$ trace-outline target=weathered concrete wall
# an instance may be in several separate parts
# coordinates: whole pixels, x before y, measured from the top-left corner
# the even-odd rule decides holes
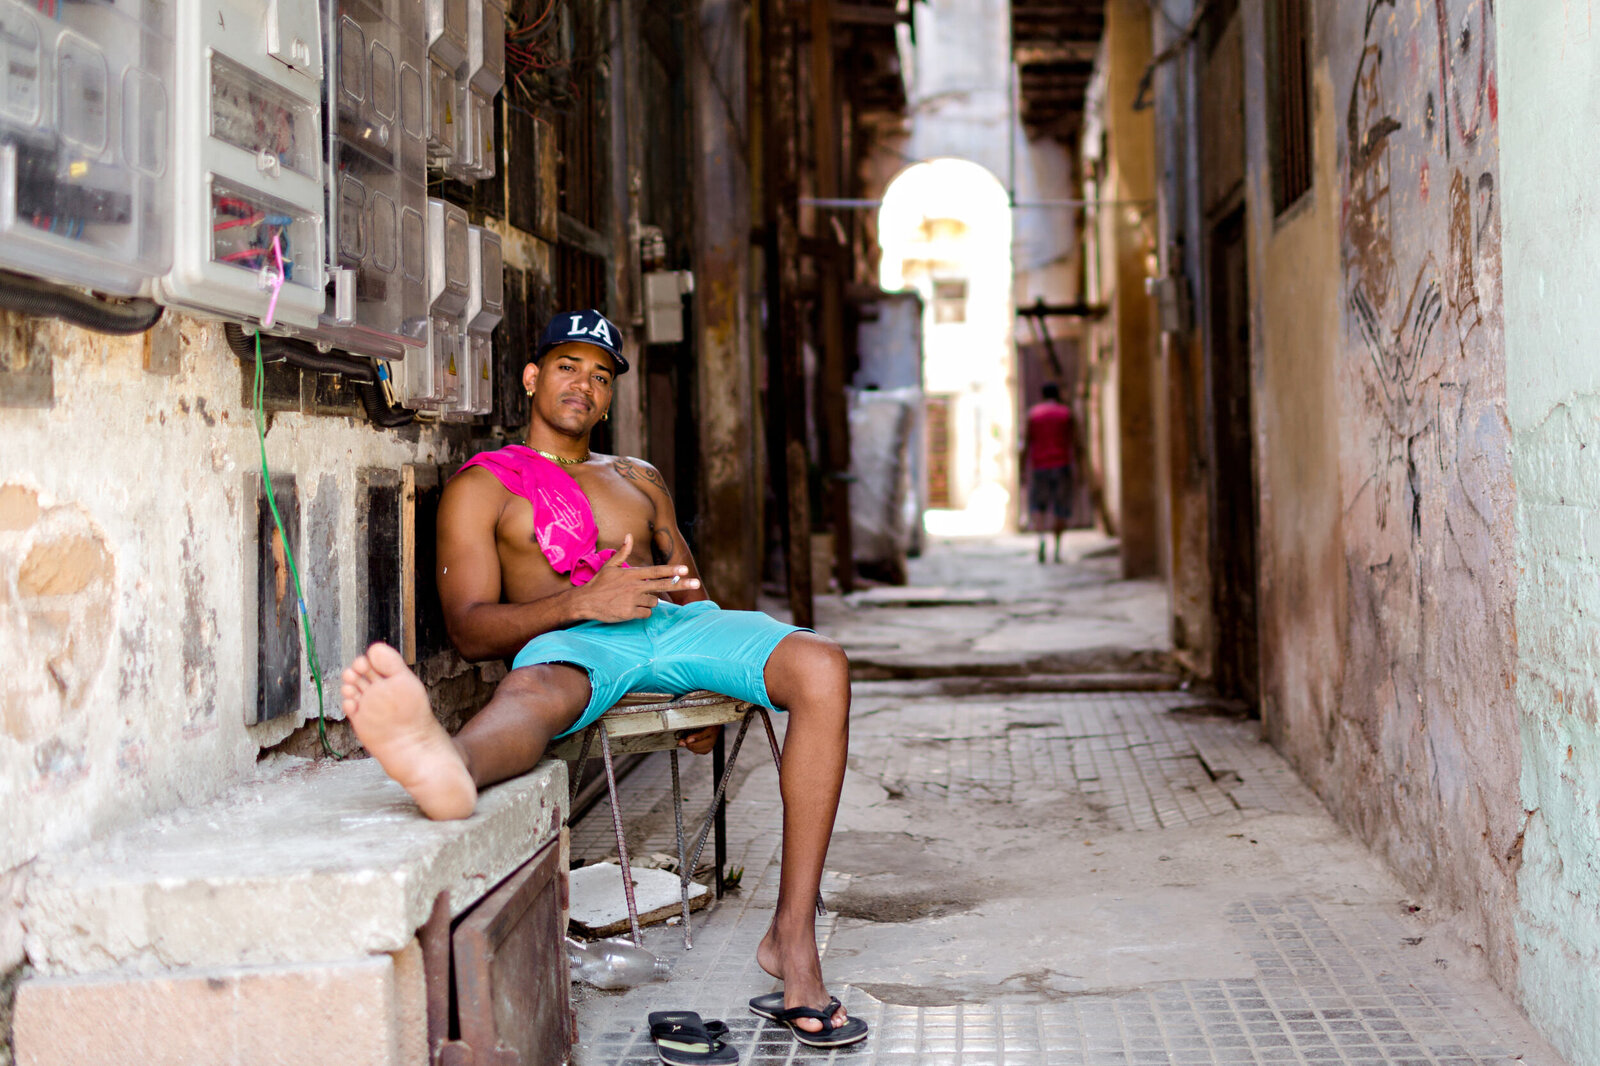
[[[1266,117],[1259,106],[1250,107],[1247,132],[1250,164],[1247,185],[1252,326],[1259,503],[1259,614],[1263,724],[1268,736],[1291,752],[1319,790],[1327,790],[1332,723],[1338,715],[1345,634],[1346,567],[1340,480],[1340,338],[1339,177],[1336,165],[1336,98],[1325,58],[1314,66],[1312,89],[1312,144],[1316,171],[1306,197],[1282,219],[1273,218],[1270,173],[1266,166]],[[1241,12],[1240,27],[1249,35],[1245,88],[1252,103],[1266,98],[1260,10],[1258,6]]]
[[[1161,554],[1157,501],[1157,441],[1154,424],[1157,397],[1155,309],[1144,287],[1155,245],[1155,143],[1153,113],[1134,109],[1139,83],[1151,59],[1151,12],[1144,0],[1111,0],[1106,7],[1106,126],[1111,165],[1104,197],[1118,202],[1101,211],[1113,249],[1114,289],[1110,296],[1112,330],[1115,337],[1119,482],[1118,518],[1124,576],[1151,576],[1159,571]]]
[[[20,962],[19,889],[31,861],[43,850],[69,848],[158,810],[191,805],[215,795],[253,768],[260,750],[281,741],[317,707],[309,669],[302,669],[301,713],[255,727],[244,722],[256,699],[256,498],[260,459],[241,365],[225,346],[220,325],[176,316],[176,361],[147,364],[146,337],[109,338],[50,321],[3,313],[0,317],[0,364],[16,367],[22,353],[49,364],[51,381],[40,406],[16,406],[10,377],[0,391],[0,565],[0,647],[7,649],[0,677],[0,804],[6,828],[0,839],[0,974]],[[266,443],[273,474],[295,474],[300,504],[300,560],[331,712],[338,715],[338,670],[359,651],[365,634],[365,533],[358,530],[359,470],[458,460],[465,434],[456,430],[454,446],[439,429],[373,430],[363,418],[272,414]]]
[[[1600,535],[1600,368],[1593,351],[1600,324],[1595,248],[1600,247],[1600,211],[1596,211],[1593,131],[1600,122],[1600,4],[1579,0],[1565,4],[1497,4],[1500,83],[1508,415],[1512,432],[1518,550],[1516,629],[1522,751],[1521,806],[1528,814],[1518,885],[1517,939],[1521,954],[1520,991],[1525,1009],[1575,1064],[1600,1062],[1600,921],[1600,831],[1595,818],[1595,797],[1600,794],[1600,702],[1597,698],[1597,652],[1600,648],[1600,584],[1595,581]]]
[[[1280,219],[1273,218],[1267,132],[1264,3],[1243,4],[1250,106],[1250,208],[1257,240],[1252,270],[1258,311],[1265,684],[1275,737],[1338,815],[1374,846],[1415,890],[1458,910],[1499,980],[1509,981],[1517,965],[1511,930],[1522,819],[1517,780],[1521,745],[1516,732],[1513,525],[1501,302],[1494,26],[1488,0],[1315,4],[1311,49],[1315,76],[1316,188]]]
[[[1006,0],[937,0],[912,6],[916,42],[907,84],[910,135],[907,146],[912,160],[925,161],[944,157],[963,158],[984,167],[1003,184],[1011,180],[1007,120],[1012,112],[1008,98],[1010,53],[1009,4]]]

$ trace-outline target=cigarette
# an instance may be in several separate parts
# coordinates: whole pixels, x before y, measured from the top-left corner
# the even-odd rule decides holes
[[[675,585],[678,584],[681,579],[681,575],[673,575],[671,584]]]

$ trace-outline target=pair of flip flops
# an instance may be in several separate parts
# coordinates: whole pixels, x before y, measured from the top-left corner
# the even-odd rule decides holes
[[[691,1011],[658,1011],[648,1014],[651,1038],[655,1045],[658,1057],[667,1066],[731,1066],[739,1061],[738,1051],[724,1043],[729,1031],[721,1020],[704,1021],[698,1013]]]
[[[698,1013],[690,1011],[659,1011],[648,1014],[651,1038],[656,1047],[658,1057],[665,1066],[733,1066],[739,1059],[737,1050],[727,1045],[728,1027],[720,1020],[704,1021]],[[868,1023],[858,1018],[850,1018],[841,1026],[834,1026],[831,1019],[842,1006],[836,998],[831,998],[827,1007],[821,1010],[805,1006],[784,1008],[784,994],[780,991],[752,998],[748,1003],[752,1013],[787,1027],[799,1043],[815,1048],[832,1049],[860,1042],[868,1035]],[[799,1019],[811,1019],[820,1023],[820,1030],[810,1031],[795,1024]]]
[[[863,1020],[852,1016],[841,1026],[833,1026],[832,1018],[841,1008],[840,1000],[831,997],[827,1007],[821,1010],[806,1006],[784,1008],[784,992],[779,991],[752,998],[748,1003],[753,1014],[788,1027],[797,1041],[807,1046],[818,1048],[838,1048],[862,1041],[868,1036],[868,1024]],[[799,1019],[811,1019],[820,1022],[821,1028],[814,1031],[802,1028],[795,1024]]]

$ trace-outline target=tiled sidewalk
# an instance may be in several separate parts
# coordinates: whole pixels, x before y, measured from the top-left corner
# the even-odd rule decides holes
[[[765,1066],[833,1061],[888,1066],[1094,1066],[1339,1063],[1354,1066],[1562,1066],[1503,995],[1479,979],[1444,968],[1429,949],[1415,947],[1417,927],[1381,905],[1354,906],[1291,892],[1264,892],[1220,874],[1203,892],[1223,900],[1214,910],[1216,934],[1235,944],[1249,976],[1221,978],[1183,973],[1181,958],[1157,979],[1134,986],[1020,994],[1010,987],[945,1005],[881,1002],[846,984],[834,989],[849,1009],[873,1026],[865,1044],[831,1053],[799,1048],[785,1030],[749,1015],[745,1000],[776,986],[754,963],[754,952],[775,903],[779,818],[775,773],[762,744],[745,749],[729,803],[730,864],[746,868],[740,890],[695,917],[695,949],[684,952],[678,927],[648,928],[645,946],[675,963],[671,981],[610,994],[576,985],[581,1039],[573,1054],[576,1066],[645,1066],[657,1062],[644,1019],[651,1009],[692,1009],[727,1022],[742,1062]],[[1322,808],[1273,750],[1256,740],[1254,724],[1182,710],[1196,701],[1181,694],[1036,695],[972,700],[878,698],[859,685],[852,749],[852,772],[876,781],[893,801],[917,804],[919,834],[938,838],[940,810],[954,816],[967,805],[1013,805],[1042,797],[1075,798],[1096,813],[1098,845],[1110,851],[1147,834],[1236,828],[1253,836],[1280,815],[1298,823],[1328,820]],[[633,853],[673,850],[666,759],[658,758],[623,783]],[[595,861],[614,851],[608,807],[603,802],[574,830],[573,856]],[[703,810],[711,792],[703,759],[685,763],[691,811]],[[852,918],[819,919],[825,969],[835,974],[843,964],[828,953]],[[950,928],[926,919],[893,927],[901,938],[932,940]],[[1310,865],[1324,861],[1316,842],[1290,858]],[[1040,853],[1080,844],[1043,833]],[[844,893],[851,878],[831,876],[824,896]],[[1008,913],[995,921],[1025,924],[1030,916]],[[848,789],[840,826],[851,823]]]

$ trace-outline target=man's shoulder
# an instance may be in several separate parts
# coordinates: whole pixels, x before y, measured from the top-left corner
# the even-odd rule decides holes
[[[450,477],[444,486],[446,499],[495,500],[513,494],[502,473],[493,466],[470,460]]]
[[[653,488],[662,492],[669,492],[668,488],[661,474],[653,465],[642,459],[630,456],[617,456],[608,455],[591,457],[604,459],[615,474],[623,478],[637,483],[644,487]]]

